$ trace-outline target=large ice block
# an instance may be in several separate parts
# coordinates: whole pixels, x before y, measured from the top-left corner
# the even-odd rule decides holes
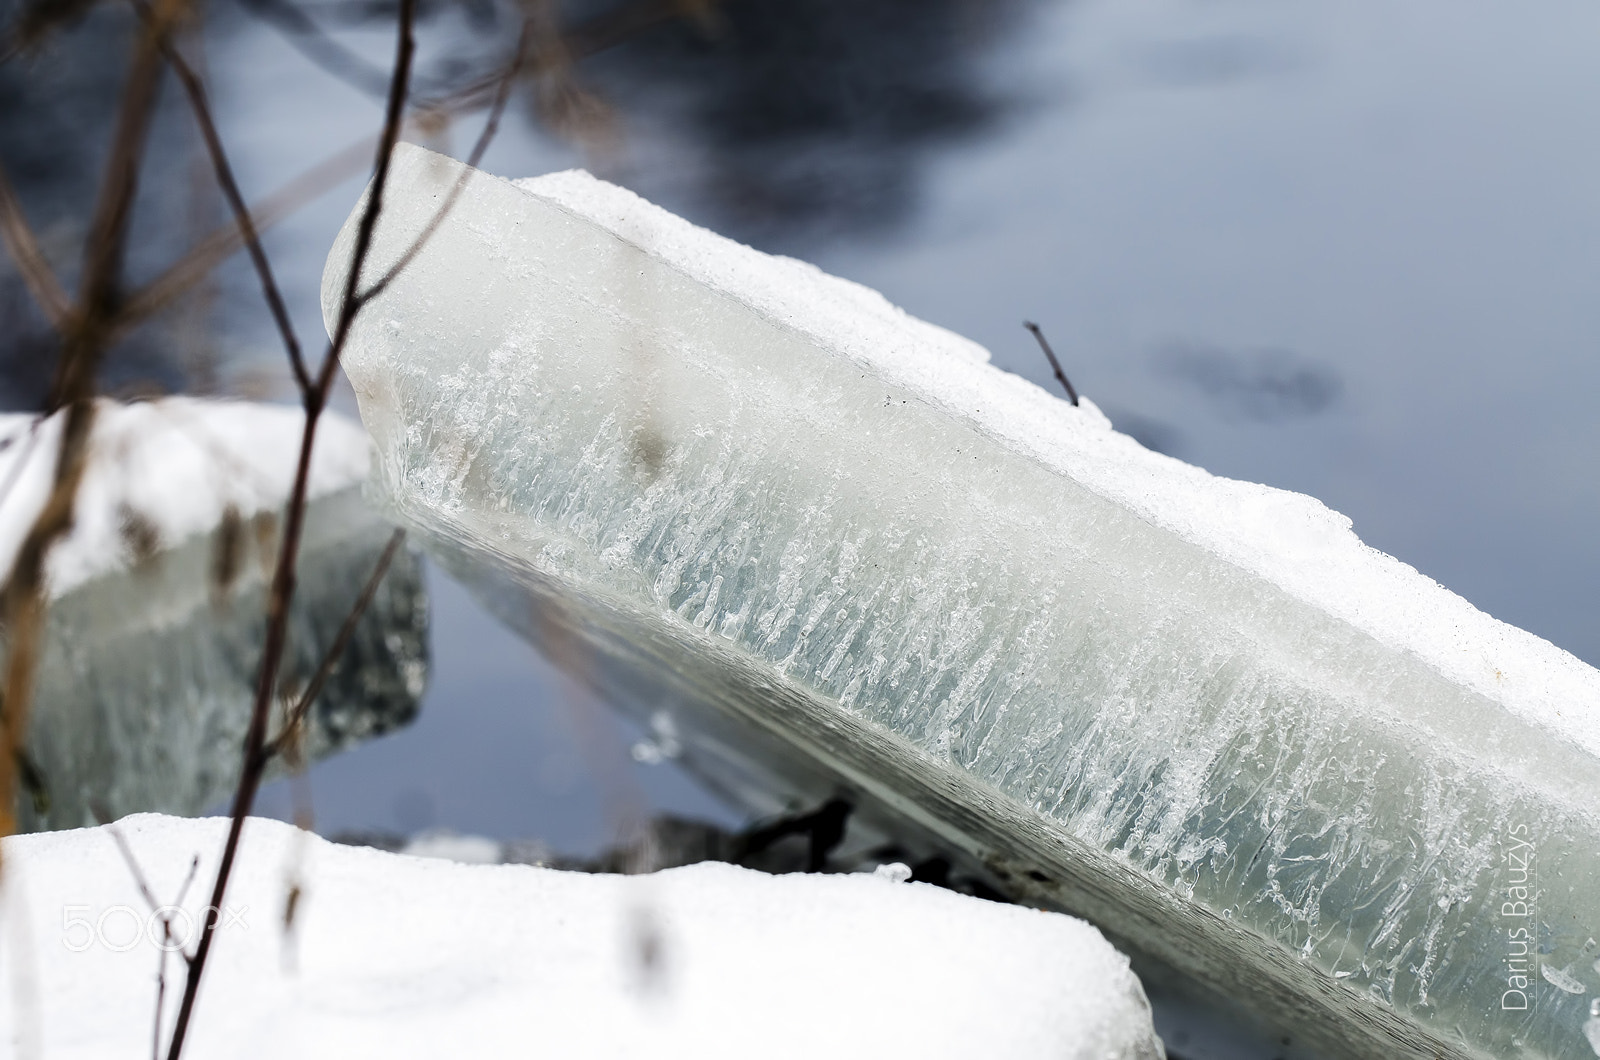
[[[48,572],[51,601],[29,728],[27,762],[36,776],[18,801],[24,828],[68,828],[147,809],[193,815],[227,797],[235,784],[264,636],[266,587],[276,556],[278,517],[293,475],[302,420],[296,409],[176,398],[131,405],[102,402],[73,532],[53,551]],[[337,635],[390,536],[391,528],[359,495],[368,462],[367,440],[356,426],[332,416],[320,428],[281,687],[289,692],[306,684]],[[403,725],[416,714],[426,675],[427,605],[416,555],[400,551],[311,714],[305,750],[313,759]],[[9,415],[0,420],[0,481],[12,489],[0,514],[0,560],[6,565],[48,489],[61,421]]]
[[[1078,409],[988,365],[980,347],[903,314],[866,289],[730,243],[581,173],[512,183],[478,173],[415,260],[360,318],[344,360],[376,447],[375,488],[502,616],[629,703],[675,711],[692,758],[752,804],[766,792],[845,793],[873,817],[960,854],[1018,895],[1085,914],[1141,953],[1177,968],[1345,1056],[1590,1058],[1591,1005],[1600,975],[1600,674],[1552,645],[1488,617],[1407,566],[1361,544],[1346,519],[1309,498],[1216,476],[1140,448],[1086,402]],[[367,277],[377,277],[429,224],[463,167],[417,147],[399,147]],[[331,312],[352,254],[355,213],[330,254],[323,304]]]

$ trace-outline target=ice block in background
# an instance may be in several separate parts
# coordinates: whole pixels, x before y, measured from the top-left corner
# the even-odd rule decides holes
[[[765,795],[843,793],[893,831],[941,844],[1019,895],[1087,915],[1136,951],[1210,985],[1336,1054],[1365,1057],[1594,1057],[1585,1029],[1600,972],[1600,674],[1552,645],[1488,617],[1404,564],[1360,544],[1346,519],[1307,497],[1221,478],[1138,447],[1087,402],[1079,409],[988,365],[981,347],[905,315],[865,288],[738,246],[580,173],[514,183],[477,173],[414,262],[360,317],[344,360],[376,447],[375,488],[449,567],[523,631],[631,705],[673,710],[693,764],[757,806]],[[431,222],[463,167],[417,147],[400,147],[367,276],[379,276]],[[333,311],[351,256],[358,209],[333,247],[324,281],[324,315]]]
[[[132,405],[101,403],[74,531],[52,553],[48,574],[51,603],[28,736],[29,789],[18,798],[21,821],[27,829],[78,827],[144,809],[192,815],[232,794],[264,636],[266,587],[276,557],[279,517],[288,495],[300,442],[302,413],[292,408],[171,398]],[[355,425],[330,415],[319,428],[282,688],[303,688],[329,648],[388,541],[393,527],[367,507],[359,494],[368,463],[367,439]],[[408,723],[415,715],[426,678],[427,603],[416,555],[401,549],[311,715],[306,750],[314,758]],[[0,511],[0,565],[7,566],[45,496],[53,473],[60,419],[0,418],[0,480],[11,491]]]

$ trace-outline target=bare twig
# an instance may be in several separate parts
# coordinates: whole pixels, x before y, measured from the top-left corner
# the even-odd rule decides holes
[[[169,306],[218,265],[247,244],[239,225],[235,223],[210,235],[157,277],[131,293],[124,302],[116,324],[119,334]],[[257,235],[281,221],[297,209],[324,193],[340,181],[358,172],[363,165],[370,164],[376,142],[374,137],[365,137],[314,165],[259,202],[251,216]]]
[[[163,55],[185,89],[212,163],[218,185],[229,205],[259,278],[264,296],[284,343],[296,379],[303,390],[310,382],[299,342],[250,213],[237,184],[210,110],[203,83],[175,46],[169,34],[163,32],[156,38]],[[152,32],[157,32],[152,22],[152,15],[144,0],[129,0]]]
[[[1038,325],[1026,320],[1023,325],[1033,334],[1048,360],[1057,379],[1066,390],[1070,403],[1075,407],[1079,405],[1078,394],[1065,374],[1057,358]]]
[[[525,20],[513,56],[501,77],[484,126],[469,156],[466,167],[458,176],[444,200],[421,232],[402,255],[382,277],[360,295],[363,302],[376,298],[414,259],[432,237],[458,200],[496,134],[512,87],[522,67],[532,40],[532,21]]]
[[[248,12],[267,22],[280,31],[289,42],[307,58],[329,74],[366,94],[382,97],[386,94],[390,81],[388,74],[335,40],[304,10],[288,0],[242,0],[241,6]]]
[[[277,675],[287,638],[289,610],[295,587],[297,553],[303,526],[316,429],[352,326],[364,303],[355,296],[359,277],[371,247],[374,229],[381,210],[393,149],[401,127],[415,47],[412,31],[417,0],[401,0],[397,48],[385,118],[368,199],[362,217],[339,316],[315,382],[301,393],[306,414],[295,479],[286,510],[284,533],[269,599],[265,639],[250,722],[246,734],[241,772],[230,815],[230,825],[198,944],[189,967],[168,1053],[168,1060],[179,1060],[211,946],[244,826],[254,802],[267,763],[266,738]]]
[[[158,0],[153,29],[140,36],[124,86],[123,102],[85,247],[80,294],[67,325],[49,407],[65,410],[51,493],[21,543],[0,597],[0,605],[9,639],[1,701],[5,713],[0,731],[0,835],[15,830],[14,799],[18,753],[24,742],[45,610],[45,570],[51,548],[74,527],[77,488],[85,470],[95,413],[93,394],[96,373],[109,336],[109,323],[115,312],[127,232],[155,103],[161,66],[154,33],[173,24],[183,11],[185,0]]]
[[[0,233],[31,294],[52,325],[59,331],[65,327],[70,310],[70,301],[40,247],[36,236],[28,222],[4,167],[0,164]]]
[[[288,715],[278,735],[266,744],[265,754],[270,758],[281,754],[296,743],[299,730],[319,694],[341,659],[404,539],[405,530],[397,528],[379,557],[357,600],[348,613],[334,640],[323,657],[311,680]]]
[[[152,1044],[152,1060],[159,1060],[161,1040],[161,1020],[166,988],[166,957],[173,950],[172,912],[181,906],[197,873],[199,862],[199,855],[193,857],[187,874],[173,902],[165,908],[159,903],[130,845],[117,824],[109,822],[106,826],[135,882],[136,886],[152,914],[160,920],[163,930],[158,963],[157,994]],[[190,958],[179,945],[178,951],[187,962]],[[103,820],[107,815],[97,810],[95,815]]]

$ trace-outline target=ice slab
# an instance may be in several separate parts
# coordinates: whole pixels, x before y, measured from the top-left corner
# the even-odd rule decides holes
[[[1086,922],[870,876],[769,875],[713,863],[646,876],[598,876],[525,866],[462,865],[332,844],[273,820],[249,821],[188,1047],[194,1057],[287,1058],[585,1057],[746,1058],[1006,1056],[1026,1060],[1158,1060],[1163,1056],[1140,985],[1123,958]],[[67,1060],[148,1054],[158,951],[138,936],[145,908],[106,828],[6,838],[6,938],[32,937],[32,982],[17,983],[19,960],[0,963],[0,1057],[38,1055]],[[202,857],[199,879],[210,879],[227,822],[140,815],[118,825],[161,898],[174,895],[195,853]],[[286,871],[296,871],[304,893],[292,937],[280,928]],[[653,940],[655,965],[643,969],[638,955],[644,938]],[[185,907],[196,924],[203,901],[196,887]],[[23,1033],[35,1028],[40,1040],[30,1053]]]
[[[510,622],[628,703],[673,711],[689,760],[753,806],[773,794],[845,794],[900,834],[915,832],[987,870],[1012,893],[1083,913],[1135,949],[1243,1001],[1336,1054],[1391,1057],[1593,1057],[1584,1029],[1600,976],[1600,673],[1544,641],[1490,618],[1412,569],[1361,544],[1346,519],[1307,497],[1212,476],[1117,435],[1090,402],[1078,409],[989,366],[969,342],[909,318],[863,288],[729,242],[580,173],[512,183],[478,173],[415,262],[362,316],[344,360],[376,447],[374,489]],[[369,273],[376,277],[429,224],[463,167],[417,147],[400,147]],[[323,306],[330,312],[352,252],[354,213],[328,259]]]
[[[279,513],[290,489],[303,420],[299,409],[171,398],[130,405],[101,402],[73,533],[52,552],[48,573],[52,599],[29,727],[28,757],[42,787],[19,798],[21,825],[34,829],[76,827],[143,809],[194,815],[230,795],[235,782],[264,634],[266,586],[276,557]],[[359,493],[369,460],[367,439],[358,427],[333,415],[320,425],[282,688],[304,687],[335,638],[391,534],[391,525],[365,505]],[[405,724],[415,715],[425,681],[427,606],[417,556],[401,550],[313,711],[305,750],[315,758]],[[0,510],[0,560],[7,564],[47,494],[61,418],[0,417],[0,480],[12,490]]]

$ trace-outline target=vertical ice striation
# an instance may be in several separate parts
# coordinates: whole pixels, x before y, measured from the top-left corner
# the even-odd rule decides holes
[[[275,560],[280,513],[294,469],[302,421],[298,409],[168,398],[130,406],[102,403],[73,533],[53,551],[48,573],[52,600],[29,726],[28,763],[36,777],[18,802],[24,828],[67,828],[146,809],[194,815],[228,796],[235,782],[264,634],[266,586]],[[359,488],[368,463],[366,438],[352,424],[330,417],[320,429],[282,683],[286,691],[304,686],[331,645],[390,536],[391,526],[363,503]],[[305,751],[316,757],[407,723],[416,713],[426,675],[426,604],[417,557],[401,550],[312,712]],[[0,422],[0,478],[12,490],[0,523],[0,558],[7,562],[44,499],[53,466],[60,421],[10,415]]]
[[[989,366],[975,345],[904,315],[868,290],[725,241],[580,173],[514,184],[477,173],[409,269],[360,317],[345,362],[377,451],[377,491],[510,621],[541,642],[586,646],[604,659],[588,676],[623,696],[676,710],[692,754],[731,787],[843,788],[872,812],[959,851],[1021,893],[1086,914],[1138,950],[1216,986],[1346,1055],[1592,1058],[1584,1029],[1600,977],[1600,674],[1545,642],[1488,617],[1408,567],[1361,544],[1344,518],[1306,497],[1221,478],[1139,448],[1086,403],[1079,410]],[[368,275],[379,276],[429,223],[463,168],[440,155],[401,146]],[[323,305],[331,308],[352,252],[354,214],[329,258]]]

